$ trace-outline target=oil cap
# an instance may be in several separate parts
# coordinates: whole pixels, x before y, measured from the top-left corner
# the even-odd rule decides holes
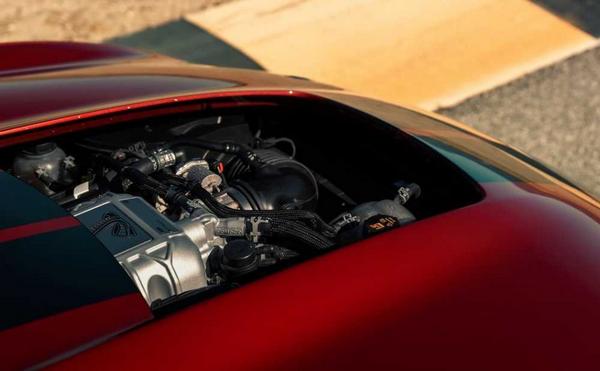
[[[250,272],[258,267],[259,259],[257,249],[253,242],[243,239],[238,239],[230,241],[226,244],[223,250],[223,254],[221,260],[221,269],[229,276],[233,277]]]

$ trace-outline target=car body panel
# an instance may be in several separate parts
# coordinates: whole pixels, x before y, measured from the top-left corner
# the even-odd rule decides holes
[[[0,44],[0,53],[3,57],[0,61],[0,77],[45,72],[55,70],[70,69],[130,59],[140,58],[147,54],[136,50],[113,45],[99,44],[91,44],[64,42],[54,42],[45,41],[41,42],[17,42]]]
[[[509,182],[514,183],[536,185],[539,192],[549,189],[549,195],[577,205],[586,210],[595,218],[600,207],[600,202],[571,182],[538,161],[529,157],[518,150],[496,140],[460,123],[436,114],[424,112],[414,108],[410,109],[356,95],[339,92],[316,92],[319,96],[333,100],[374,116],[417,138],[437,151],[464,171],[479,184]]]
[[[145,301],[129,277],[103,245],[77,220],[48,198],[33,188],[0,170],[0,188],[5,196],[0,206],[0,276],[2,299],[2,317],[0,321],[0,349],[12,351],[2,356],[2,368],[20,369],[38,364],[56,356],[112,335],[153,318]]]
[[[8,370],[20,370],[33,367],[38,368],[55,363],[72,355],[85,350],[121,333],[152,319],[152,315],[142,297],[137,293],[118,296],[98,302],[66,310],[50,316],[41,318],[0,332],[0,347],[2,347],[2,368]]]
[[[439,215],[340,249],[184,309],[56,365],[59,369],[77,369],[88,367],[149,368],[162,365],[177,369],[193,368],[243,370],[374,368],[422,370],[533,370],[597,369],[598,363],[598,342],[600,338],[600,290],[597,283],[600,278],[598,242],[600,235],[597,221],[578,209],[523,185],[496,183],[483,186],[490,196],[480,203]]]
[[[150,55],[143,57],[128,59],[107,61],[99,65],[83,66],[62,69],[55,71],[35,73],[4,77],[0,76],[0,132],[32,124],[68,116],[149,101],[181,97],[197,94],[203,91],[225,91],[266,89],[329,88],[333,87],[297,78],[273,75],[266,72],[231,68],[220,68],[185,63],[157,55]]]
[[[253,99],[287,96],[292,99],[333,101],[389,123],[434,149],[477,181],[486,194],[482,201],[402,227],[333,251],[194,304],[88,349],[53,364],[60,369],[110,368],[249,369],[363,368],[448,369],[472,370],[491,369],[597,369],[600,365],[600,285],[600,207],[598,202],[572,184],[512,148],[454,122],[435,115],[388,104],[312,82],[252,71],[196,66],[154,56],[115,63],[3,78],[0,84],[32,84],[29,91],[41,89],[30,111],[8,93],[0,94],[0,112],[8,112],[8,120],[0,119],[0,147],[94,126],[118,124],[116,117],[135,118],[157,109],[176,110],[188,103],[190,109],[200,109],[222,98],[240,106]],[[43,95],[51,81],[79,81],[77,88],[55,91],[56,97]],[[107,82],[102,95],[93,93],[101,84],[92,79],[103,76],[138,77],[122,87],[115,78]],[[193,84],[212,80],[230,84],[210,86]],[[139,78],[153,80],[150,95]],[[77,100],[88,89],[91,99]],[[193,78],[192,86],[176,82]],[[121,90],[114,100],[110,89]]]

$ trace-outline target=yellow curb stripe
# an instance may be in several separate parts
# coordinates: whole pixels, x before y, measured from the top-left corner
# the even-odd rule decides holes
[[[427,109],[447,106],[596,45],[596,39],[531,2],[523,0],[293,0],[244,0],[228,3],[185,18],[238,48],[274,73],[299,75],[393,102],[414,105]]]

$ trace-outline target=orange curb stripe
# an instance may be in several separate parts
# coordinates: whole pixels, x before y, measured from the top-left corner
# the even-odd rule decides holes
[[[454,104],[463,99],[511,80],[596,45],[596,39],[529,1],[521,0],[409,0],[399,1],[377,0],[245,0],[232,2],[200,13],[189,15],[187,19],[235,46],[274,73],[299,75],[390,101],[431,109]]]

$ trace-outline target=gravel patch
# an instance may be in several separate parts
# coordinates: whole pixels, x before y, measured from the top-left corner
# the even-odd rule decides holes
[[[202,10],[208,7],[232,0],[22,0],[18,1],[6,0],[0,0],[0,42],[31,40],[52,40],[100,42],[106,39],[131,33],[177,19],[188,13]]]
[[[521,150],[553,168],[598,198],[600,198],[600,48],[596,48],[525,76],[508,84],[469,99],[453,108],[440,110],[439,112],[468,124]]]

